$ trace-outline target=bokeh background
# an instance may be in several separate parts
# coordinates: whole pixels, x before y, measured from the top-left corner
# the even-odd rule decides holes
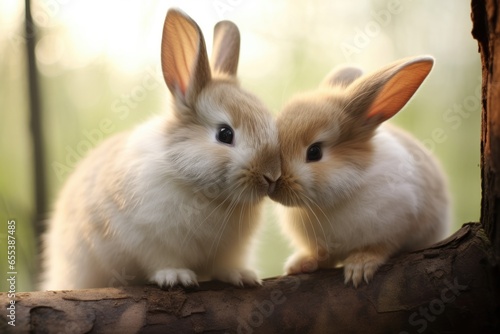
[[[77,161],[92,147],[113,133],[129,128],[155,114],[167,112],[169,95],[160,71],[160,39],[166,11],[171,7],[181,8],[197,22],[203,30],[210,53],[214,23],[224,19],[232,20],[239,26],[242,37],[239,76],[243,87],[255,92],[276,114],[293,93],[313,89],[334,66],[345,63],[355,63],[369,72],[402,57],[424,54],[433,55],[436,60],[434,69],[414,98],[392,121],[411,132],[439,157],[449,177],[450,192],[453,199],[454,231],[466,222],[479,220],[480,194],[479,143],[480,121],[480,61],[476,43],[471,37],[470,5],[468,1],[444,0],[357,0],[353,1],[327,0],[290,1],[282,0],[185,0],[179,1],[85,0],[33,0],[33,15],[39,30],[36,57],[40,80],[48,190],[48,202],[52,205],[58,192]],[[32,150],[29,131],[28,90],[24,33],[24,0],[0,0],[0,246],[0,273],[7,273],[6,249],[7,219],[17,220],[17,291],[34,290],[39,257],[35,246],[37,238],[31,226],[34,216],[34,190]],[[269,202],[256,247],[255,262],[263,277],[280,275],[284,261],[291,251],[286,240],[280,235],[273,204]],[[6,291],[6,282],[1,279],[0,291]]]

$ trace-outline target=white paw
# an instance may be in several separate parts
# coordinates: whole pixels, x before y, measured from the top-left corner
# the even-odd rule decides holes
[[[349,256],[344,262],[344,275],[345,279],[343,283],[348,284],[351,280],[355,288],[364,280],[368,284],[373,277],[378,268],[385,262],[385,257],[378,255],[370,253],[356,253]]]
[[[188,269],[169,268],[167,269],[163,269],[156,272],[154,274],[150,279],[150,281],[155,283],[162,287],[171,287],[175,285],[182,285],[186,287],[193,286],[198,286],[196,275],[194,272]]]
[[[295,253],[287,259],[284,267],[285,271],[285,274],[289,275],[293,274],[310,273],[316,271],[318,268],[318,260],[310,255],[308,255],[301,253]]]
[[[261,285],[262,282],[254,271],[247,269],[221,269],[214,273],[213,277],[218,280],[242,287],[245,286],[254,286]]]

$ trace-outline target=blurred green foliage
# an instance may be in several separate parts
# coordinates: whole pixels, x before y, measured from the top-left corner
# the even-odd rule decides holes
[[[75,164],[88,150],[113,133],[129,128],[156,113],[168,110],[168,93],[159,70],[160,39],[164,16],[168,7],[181,7],[199,23],[210,46],[213,24],[222,19],[231,19],[241,28],[242,44],[239,74],[242,85],[261,97],[276,114],[290,96],[297,92],[313,89],[334,66],[348,62],[357,64],[370,71],[402,57],[431,53],[436,59],[434,70],[410,103],[393,121],[411,132],[438,156],[447,172],[454,206],[454,230],[466,222],[479,220],[480,192],[479,147],[480,115],[479,93],[480,85],[480,62],[476,44],[471,35],[470,9],[468,2],[391,0],[339,1],[317,0],[304,2],[274,1],[151,1],[147,3],[127,1],[53,1],[36,0],[34,11],[40,31],[37,47],[37,64],[40,70],[43,108],[49,203],[53,204],[59,190]],[[34,211],[32,168],[23,28],[23,4],[19,1],[0,2],[0,111],[1,115],[0,214],[0,272],[7,273],[6,253],[7,219],[16,219],[18,291],[33,290],[39,259],[35,237],[31,227]],[[264,223],[258,238],[255,261],[264,277],[279,275],[284,261],[291,250],[279,231],[273,204],[269,202]],[[6,283],[2,280],[0,291],[6,291]]]

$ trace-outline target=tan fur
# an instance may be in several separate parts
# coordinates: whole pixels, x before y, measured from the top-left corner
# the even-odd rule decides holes
[[[338,86],[345,87],[351,84],[351,83],[362,75],[362,71],[358,68],[349,66],[340,66],[342,67],[337,67],[332,70],[326,77],[322,82],[321,86],[332,87]]]
[[[239,58],[239,52],[240,36],[237,27],[231,21],[221,21],[214,26],[214,50],[217,51],[213,53],[212,60],[212,66],[215,72],[228,74],[234,77],[237,73]]]
[[[284,232],[290,237],[297,250],[286,262],[285,271],[290,274],[313,271],[319,268],[329,268],[343,264],[346,282],[352,281],[356,287],[362,280],[369,281],[379,266],[396,253],[426,247],[448,234],[450,209],[445,177],[438,163],[427,150],[408,134],[401,130],[382,123],[399,111],[413,95],[431,69],[433,60],[429,57],[416,57],[398,61],[374,73],[360,77],[360,70],[342,67],[339,73],[331,72],[317,91],[296,96],[285,107],[277,118],[281,155],[282,175],[270,197],[286,206],[281,211]],[[323,156],[319,161],[306,161],[306,150],[313,144],[321,145]]]

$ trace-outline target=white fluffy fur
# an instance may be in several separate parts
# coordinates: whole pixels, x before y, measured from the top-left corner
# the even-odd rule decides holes
[[[332,263],[341,262],[354,250],[375,244],[394,244],[396,249],[402,251],[423,248],[438,241],[448,233],[448,224],[422,224],[425,215],[436,215],[437,221],[449,222],[449,209],[440,202],[436,202],[434,208],[423,203],[424,197],[420,195],[427,191],[427,185],[419,181],[423,178],[422,171],[405,148],[391,132],[386,129],[379,129],[373,139],[375,148],[373,159],[378,163],[371,165],[365,172],[356,172],[350,175],[341,170],[332,173],[332,182],[340,187],[343,182],[347,187],[356,187],[355,194],[346,199],[330,197],[331,206],[317,206],[312,204],[306,208],[302,207],[284,208],[280,211],[285,215],[283,221],[294,228],[284,228],[295,240],[297,244],[302,245],[302,250],[310,255],[311,251],[325,250],[336,258]],[[341,205],[333,205],[340,200]],[[421,212],[424,207],[427,211]],[[356,185],[352,185],[355,179]]]
[[[250,241],[258,222],[262,200],[267,193],[270,184],[280,176],[277,130],[271,115],[257,98],[241,89],[233,78],[212,79],[205,49],[200,47],[183,50],[186,59],[192,56],[198,64],[197,72],[189,74],[193,67],[188,64],[186,69],[172,68],[173,64],[187,63],[163,61],[164,71],[174,99],[172,109],[167,115],[153,118],[130,132],[117,135],[107,140],[84,159],[67,181],[59,197],[44,240],[44,270],[41,289],[74,289],[137,284],[151,281],[161,286],[184,285],[196,285],[200,281],[214,278],[237,285],[254,285],[260,282],[255,272],[248,269],[247,258]],[[166,29],[176,28],[179,24],[189,37],[189,41],[173,43],[174,48],[190,43],[201,43],[201,33],[195,23],[182,13],[171,9],[167,17]],[[218,26],[220,48],[225,48],[224,59],[218,62],[231,61],[230,71],[235,72],[235,61],[229,57],[239,54],[229,49],[239,47],[239,35],[235,26],[226,22]],[[215,136],[221,123],[232,127],[235,133],[234,145],[218,142]],[[191,78],[184,93],[177,88],[183,85],[181,75]],[[198,50],[198,55],[190,55],[191,50]]]

